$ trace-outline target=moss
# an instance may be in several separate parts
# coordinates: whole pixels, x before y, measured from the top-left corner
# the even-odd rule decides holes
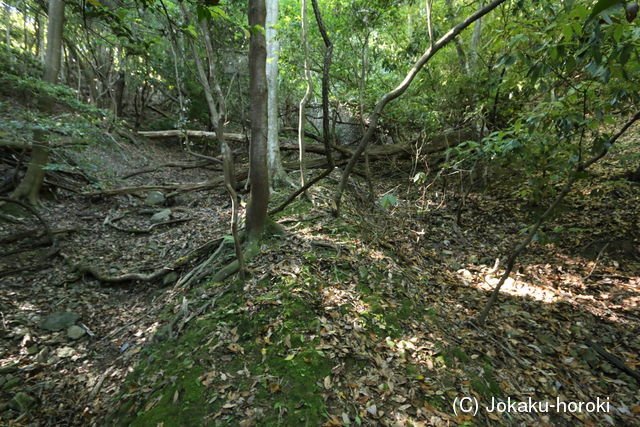
[[[129,424],[133,426],[151,426],[160,424],[169,425],[197,425],[202,423],[202,419],[207,415],[206,401],[207,391],[200,383],[198,379],[204,372],[202,368],[195,366],[179,375],[175,383],[151,395],[148,401],[151,406],[155,400],[159,400],[157,404],[147,411],[143,411]]]
[[[295,200],[288,205],[284,210],[274,215],[274,219],[290,216],[308,214],[311,210],[312,204],[302,196],[300,196]],[[289,194],[284,194],[283,192],[282,197],[278,196],[274,197],[273,204],[272,206],[277,206],[281,203],[285,201]]]
[[[114,425],[130,425],[137,426],[156,425],[160,423],[167,425],[198,425],[207,414],[206,403],[208,396],[207,389],[201,385],[198,379],[204,372],[203,365],[207,363],[208,356],[203,350],[198,351],[205,338],[207,330],[204,320],[198,320],[177,339],[169,339],[145,349],[141,353],[143,363],[138,364],[123,388],[125,392],[117,397],[120,407],[111,421]]]
[[[493,397],[502,397],[503,393],[497,381],[496,381],[493,369],[487,362],[483,366],[483,371],[481,375],[478,375],[471,379],[471,384],[472,388],[486,399],[490,399]]]

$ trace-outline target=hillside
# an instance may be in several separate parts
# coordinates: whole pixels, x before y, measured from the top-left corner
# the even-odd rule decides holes
[[[0,426],[507,426],[640,425],[640,106],[639,5],[635,2],[471,1],[251,0],[247,3],[106,0],[2,2],[0,53]]]

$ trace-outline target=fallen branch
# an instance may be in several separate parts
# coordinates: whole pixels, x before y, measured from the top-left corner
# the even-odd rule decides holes
[[[80,193],[81,195],[91,197],[106,196],[110,196],[139,193],[157,190],[158,191],[172,192],[169,196],[175,195],[177,193],[206,190],[212,189],[224,183],[223,177],[215,177],[210,180],[199,183],[157,185],[143,186],[124,187],[112,189],[93,191]],[[327,165],[325,159],[318,159],[307,162],[306,167],[310,169],[326,168]],[[298,170],[298,162],[290,162],[283,165],[284,169],[288,171]],[[247,178],[247,170],[236,172],[235,177],[236,182],[242,181]],[[341,162],[337,162],[337,166],[346,163],[345,158]]]
[[[11,204],[17,205],[23,208],[29,212],[38,219],[38,220],[42,225],[44,230],[47,237],[48,243],[54,244],[55,243],[53,235],[49,226],[35,208],[25,203],[11,198],[5,197],[0,197],[0,201]]]
[[[222,163],[222,160],[215,157],[209,156],[202,154],[193,152],[189,150],[185,150],[186,153],[192,155],[192,156],[208,160],[210,162]]]
[[[167,138],[182,137],[186,136],[192,138],[207,138],[216,139],[216,132],[201,131],[193,130],[166,130],[162,131],[141,131],[137,134],[149,138]],[[234,142],[243,143],[248,143],[248,138],[246,135],[238,133],[224,133],[224,139]]]
[[[199,183],[179,184],[157,185],[146,186],[124,187],[112,189],[86,192],[81,193],[82,195],[91,197],[102,196],[109,196],[138,193],[156,190],[161,191],[187,192],[194,191],[206,190],[214,188],[222,183],[222,178],[213,178],[213,179]]]
[[[592,348],[602,357],[617,368],[622,371],[634,378],[640,384],[640,372],[634,370],[630,368],[620,359],[614,355],[604,349],[598,345],[594,343],[589,340],[586,340],[586,344]]]
[[[80,273],[90,274],[101,282],[106,283],[116,284],[133,281],[150,282],[158,279],[188,263],[207,251],[212,247],[219,243],[224,239],[220,238],[215,240],[208,242],[185,255],[175,260],[171,263],[149,274],[137,273],[127,273],[115,276],[105,274],[94,267],[85,265],[81,263],[74,263],[69,256],[61,252],[60,255],[72,268]]]
[[[370,117],[367,129],[343,172],[334,200],[334,215],[339,217],[341,198],[348,181],[348,177],[358,161],[360,156],[364,153],[376,130],[377,125],[384,109],[388,103],[401,96],[408,88],[418,73],[437,52],[443,48],[467,27],[505,2],[507,0],[495,0],[481,7],[467,18],[446,32],[441,38],[431,45],[415,63],[402,81],[392,90],[384,94],[376,104]]]
[[[144,234],[149,233],[155,228],[160,226],[165,225],[180,223],[190,221],[194,218],[176,219],[153,224],[148,227],[144,229],[132,228],[126,228],[116,225],[110,217],[107,217],[104,222],[104,224],[110,226],[115,229],[119,231],[136,234]]]
[[[206,166],[211,163],[212,159],[208,159],[208,161],[200,162],[169,162],[154,166],[152,166],[134,171],[126,174],[121,177],[122,179],[126,179],[142,174],[154,172],[160,169],[173,167],[183,169],[193,169],[202,167]]]

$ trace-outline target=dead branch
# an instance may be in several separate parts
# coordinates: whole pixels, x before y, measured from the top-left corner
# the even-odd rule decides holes
[[[186,192],[213,189],[223,182],[220,176],[204,182],[183,184],[175,183],[177,184],[143,186],[125,187],[105,190],[101,190],[81,193],[82,195],[91,197],[102,196],[110,196],[139,193],[156,190],[161,191]]]
[[[162,131],[141,131],[137,134],[149,138],[169,138],[182,137],[186,136],[190,138],[205,138],[216,139],[216,133],[214,132],[191,130],[166,130]],[[225,133],[224,138],[229,141],[240,143],[248,143],[248,138],[246,135],[238,133]]]
[[[72,268],[80,273],[84,273],[89,274],[104,283],[117,284],[135,281],[146,282],[150,282],[158,279],[186,264],[198,257],[202,254],[207,252],[210,248],[223,241],[223,237],[206,243],[183,256],[178,258],[169,264],[148,274],[140,273],[128,273],[114,276],[105,274],[98,270],[97,268],[80,263],[74,263],[69,256],[61,252],[60,255]]]
[[[108,215],[105,219],[104,224],[109,226],[119,231],[136,234],[144,234],[149,233],[155,228],[164,225],[166,225],[187,222],[192,220],[194,218],[188,218],[176,219],[153,224],[148,227],[144,229],[132,228],[126,228],[118,226],[114,222],[116,219],[111,219]],[[118,219],[122,218],[117,218]]]
[[[572,189],[573,185],[581,173],[606,155],[611,147],[634,123],[640,119],[640,111],[639,111],[626,122],[616,134],[612,136],[604,147],[599,153],[587,160],[578,164],[573,172],[557,196],[536,222],[531,228],[523,240],[514,248],[509,257],[506,264],[506,269],[492,293],[484,308],[478,316],[477,320],[480,325],[484,324],[491,308],[497,300],[500,289],[503,285],[515,266],[516,259],[526,248],[533,239],[543,222],[554,212],[556,208],[564,198]]]
[[[193,152],[189,150],[185,150],[186,153],[192,155],[192,156],[208,160],[208,161],[218,163],[222,163],[222,160],[215,157],[209,156],[202,154]]]
[[[223,177],[216,177],[207,181],[196,183],[180,183],[163,185],[159,185],[124,187],[112,189],[93,191],[80,193],[81,195],[90,197],[109,196],[140,193],[157,190],[160,191],[172,192],[169,197],[178,193],[207,190],[215,188],[224,183]],[[326,168],[327,166],[325,158],[307,161],[306,168],[311,169]],[[247,170],[243,170],[235,172],[235,178],[236,182],[242,181],[247,178]],[[288,171],[298,170],[298,162],[290,162],[283,165],[284,169]],[[344,164],[346,159],[340,162],[336,162],[337,165]]]
[[[142,174],[154,172],[160,169],[173,167],[183,169],[193,169],[202,167],[206,166],[211,163],[212,159],[207,159],[207,161],[195,162],[169,162],[154,166],[152,166],[134,171],[126,174],[121,177],[122,179],[126,179]],[[216,161],[219,159],[215,159]]]
[[[29,212],[38,219],[38,220],[42,225],[49,243],[53,244],[55,242],[53,235],[49,226],[44,220],[42,216],[38,213],[36,209],[29,205],[20,201],[11,198],[5,197],[0,197],[0,201],[8,203],[17,205],[23,208]]]
[[[620,359],[614,355],[604,349],[600,346],[594,343],[589,340],[586,340],[586,344],[592,348],[602,357],[617,368],[632,377],[640,383],[640,372],[634,370],[630,368]]]

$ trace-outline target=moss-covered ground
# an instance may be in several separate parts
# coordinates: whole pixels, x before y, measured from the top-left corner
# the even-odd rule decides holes
[[[438,323],[438,308],[427,304],[419,296],[420,286],[408,286],[410,281],[416,280],[429,287],[429,279],[400,269],[383,250],[375,250],[361,241],[369,232],[356,221],[346,219],[310,228],[304,219],[314,214],[312,204],[301,198],[277,217],[283,224],[295,217],[298,234],[267,241],[259,258],[251,265],[252,277],[245,282],[203,283],[184,296],[194,306],[213,301],[205,313],[188,323],[182,332],[153,343],[143,350],[141,361],[131,374],[117,399],[121,407],[110,419],[115,425],[282,425],[301,426],[375,423],[391,418],[396,410],[405,411],[407,405],[417,407],[407,421],[417,421],[428,411],[448,411],[451,397],[439,392],[432,381],[435,371],[464,368],[467,372],[472,389],[483,394],[499,394],[500,390],[485,359],[473,360],[458,348],[437,349],[423,346],[427,331]],[[166,321],[174,315],[167,308]]]

